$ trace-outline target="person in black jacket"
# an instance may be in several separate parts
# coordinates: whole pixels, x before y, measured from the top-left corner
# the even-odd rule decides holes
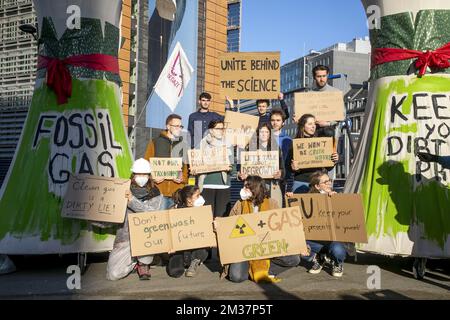
[[[267,111],[270,105],[270,100],[265,99],[261,99],[256,101],[256,103],[258,111],[259,118],[259,122],[258,126],[260,126],[265,123],[270,124],[270,122],[271,112]],[[279,98],[281,108],[285,115],[285,119],[288,119],[290,115],[289,112],[288,107],[284,100],[284,96],[282,92],[281,94],[280,92],[278,100]]]
[[[168,263],[166,267],[167,274],[171,277],[178,278],[185,274],[186,277],[192,277],[196,276],[198,267],[205,261],[208,256],[208,250],[203,248],[201,249],[188,250],[177,252],[169,253],[170,255]],[[178,209],[192,207],[200,207],[204,205],[205,201],[201,195],[198,187],[189,185],[177,191],[173,194],[174,208]]]
[[[312,173],[322,168],[309,168],[301,169],[294,160],[293,153],[293,149],[292,145],[290,150],[289,155],[288,163],[290,163],[289,174],[294,178],[287,181],[293,181],[288,183],[286,195],[290,197],[295,193],[309,193],[309,184]],[[296,139],[303,138],[311,138],[318,137],[318,133],[316,129],[316,120],[314,116],[310,114],[305,114],[299,119]],[[334,151],[331,156],[331,160],[336,164],[339,160],[338,154]],[[335,166],[326,168],[328,171],[332,170]]]
[[[212,96],[208,93],[205,92],[199,95],[199,105],[200,107],[197,112],[192,113],[189,117],[188,124],[188,130],[190,134],[191,140],[191,147],[195,148],[199,147],[200,142],[203,138],[205,133],[208,129],[211,122],[216,121],[223,121],[224,117],[217,113],[209,110],[211,102]]]

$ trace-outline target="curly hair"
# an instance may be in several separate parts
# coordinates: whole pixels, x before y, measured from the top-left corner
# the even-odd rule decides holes
[[[244,186],[249,189],[252,193],[253,196],[252,199],[253,204],[257,206],[261,205],[264,201],[264,199],[268,197],[268,192],[266,188],[264,180],[259,176],[248,176],[246,180],[244,182]]]

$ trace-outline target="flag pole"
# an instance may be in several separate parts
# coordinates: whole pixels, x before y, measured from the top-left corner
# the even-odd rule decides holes
[[[146,102],[146,103],[135,121],[132,127],[132,131],[130,133],[128,137],[130,138],[132,136],[136,129],[137,125],[139,121],[142,116],[142,115],[146,109],[147,106],[155,90],[155,86],[154,86]]]

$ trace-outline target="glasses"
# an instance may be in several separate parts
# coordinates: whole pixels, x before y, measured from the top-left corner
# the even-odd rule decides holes
[[[322,182],[318,183],[321,184],[325,184],[329,183],[332,184],[333,182],[333,180],[329,179],[327,180],[326,180]]]
[[[209,102],[212,100],[208,99],[202,99],[199,101],[204,102]]]
[[[175,128],[178,128],[182,129],[185,127],[182,125],[168,125]]]
[[[218,130],[223,131],[226,129],[224,128],[213,128],[213,130]]]

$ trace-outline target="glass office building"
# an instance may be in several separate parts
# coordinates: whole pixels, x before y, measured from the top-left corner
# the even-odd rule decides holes
[[[240,33],[242,4],[240,0],[236,1],[237,0],[228,0],[228,14],[227,37],[227,46],[229,52],[236,52],[240,51]]]

